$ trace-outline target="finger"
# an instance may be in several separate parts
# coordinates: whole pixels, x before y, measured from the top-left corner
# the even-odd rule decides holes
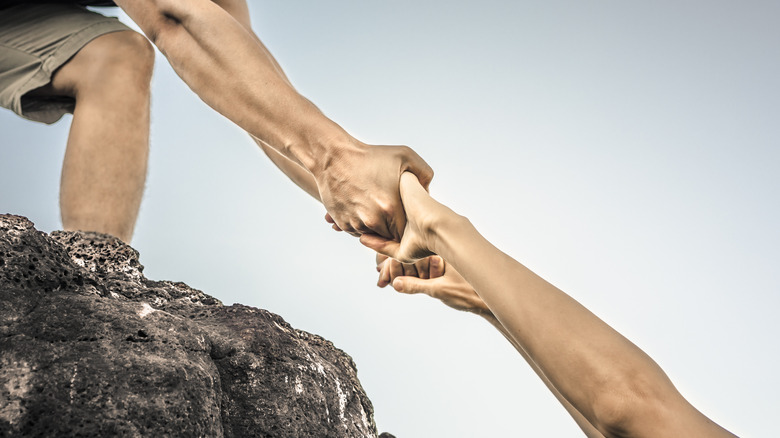
[[[359,222],[353,223],[354,229],[362,234],[376,234],[383,237],[391,239],[395,239],[395,237],[388,225],[387,219],[383,217],[374,218],[361,215],[358,219]],[[400,238],[395,240],[400,241]]]
[[[406,226],[406,214],[401,204],[399,204],[399,208],[394,211],[392,215],[387,217],[387,225],[389,232],[396,241],[400,241],[402,239],[404,230]]]
[[[388,260],[391,260],[386,255],[382,254],[376,253],[376,269],[378,273],[384,267]]]
[[[399,292],[409,294],[414,294],[423,293],[427,295],[430,295],[432,289],[431,280],[424,280],[414,277],[398,277],[392,281],[392,287]]]
[[[422,279],[429,279],[429,263],[430,257],[426,257],[414,263],[417,269],[418,278]]]
[[[404,265],[396,260],[390,260],[388,265],[388,269],[390,277],[390,283],[396,278],[404,275]]]
[[[402,170],[410,171],[412,173],[416,175],[419,180],[421,185],[427,190],[434,176],[434,170],[414,151],[409,148],[406,165]]]
[[[419,275],[415,263],[410,263],[412,264],[402,264],[403,275],[408,276],[419,277]]]
[[[350,226],[339,227],[338,225],[332,225],[332,228],[336,231],[340,232],[344,232],[354,237],[360,237],[362,234]]]
[[[398,252],[400,248],[400,243],[372,234],[364,234],[360,236],[360,243],[369,248],[377,252],[385,255],[389,257],[394,257]]]
[[[434,255],[429,258],[429,278],[434,279],[443,276],[445,271],[445,265],[443,260],[439,255]]]
[[[326,222],[331,223],[331,227],[336,231],[343,231],[352,235],[355,236],[359,235],[353,226],[348,222],[344,222],[340,223],[328,213],[326,213],[325,218]]]
[[[389,264],[384,264],[381,269],[379,275],[377,283],[377,287],[383,288],[392,282],[391,281],[389,273]]]
[[[340,226],[342,230],[355,237],[358,237],[365,233],[361,229],[362,224],[358,222],[359,223],[351,222],[347,222],[344,226]]]
[[[338,232],[343,231],[335,222],[335,221],[329,213],[326,213],[324,217],[326,222],[330,224],[333,229]]]
[[[414,173],[406,172],[402,174],[399,187],[402,201],[405,204],[412,201],[417,197],[431,197],[422,185],[418,177]]]
[[[398,203],[392,210],[387,209],[388,214],[386,216],[387,226],[392,235],[395,240],[400,242],[403,236],[407,221],[406,212],[403,205],[401,190],[401,183],[402,175],[406,172],[402,170],[398,183],[398,190],[396,193],[397,197],[394,202]]]

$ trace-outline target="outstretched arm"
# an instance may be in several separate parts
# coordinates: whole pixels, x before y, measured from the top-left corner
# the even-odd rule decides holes
[[[404,146],[368,146],[351,136],[293,88],[269,52],[248,28],[248,20],[240,21],[242,5],[234,1],[223,0],[223,6],[240,17],[235,18],[222,7],[209,0],[118,0],[117,4],[132,18],[167,58],[178,75],[210,106],[285,157],[302,166],[316,181],[319,197],[340,228],[353,234],[371,232],[390,238],[400,239],[405,220],[398,193],[398,180],[404,171],[412,171],[426,184],[432,179],[432,170],[416,153]]]
[[[424,294],[437,299],[446,305],[454,309],[479,315],[496,328],[513,346],[571,416],[588,438],[600,438],[604,437],[554,386],[538,366],[518,343],[512,338],[472,287],[452,266],[448,265],[438,256],[431,256],[429,261],[430,269],[429,279],[404,273],[400,262],[390,259],[380,262],[380,272],[378,286],[383,287],[389,283],[398,292],[409,294]]]
[[[286,157],[271,146],[258,138],[250,134],[250,136],[274,164],[297,185],[316,200],[321,202],[318,189],[317,184],[312,174],[299,164]],[[245,0],[212,0],[234,18],[243,28],[247,30],[265,54],[268,62],[280,78],[282,80],[290,84],[290,82],[279,65],[257,36],[252,29],[248,6]]]
[[[650,357],[572,298],[496,248],[481,235],[468,220],[432,199],[411,174],[403,174],[401,181],[401,192],[408,219],[404,237],[399,244],[373,235],[363,235],[360,242],[377,251],[406,262],[434,253],[439,254],[470,283],[512,339],[521,347],[566,400],[605,436],[706,436],[710,437],[733,436],[695,409],[676,389],[664,372]]]

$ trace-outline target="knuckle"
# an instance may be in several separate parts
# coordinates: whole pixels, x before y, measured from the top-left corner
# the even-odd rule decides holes
[[[367,230],[375,230],[381,225],[381,221],[378,217],[374,216],[369,216],[362,220],[361,226]]]
[[[343,231],[350,233],[355,233],[355,229],[350,222],[341,222],[340,225],[338,221],[337,220],[336,225]]]
[[[377,206],[380,214],[385,217],[393,216],[397,209],[394,201],[385,199],[377,202]]]

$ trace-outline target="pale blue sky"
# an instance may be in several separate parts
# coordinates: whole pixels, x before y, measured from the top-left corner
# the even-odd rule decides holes
[[[431,194],[471,219],[495,244],[576,298],[654,357],[689,400],[720,424],[741,436],[770,436],[776,428],[780,321],[780,206],[780,6],[775,2],[543,2],[319,2],[303,0],[294,2],[251,2],[254,27],[300,91],[360,140],[381,144],[406,144],[416,149],[437,171]],[[327,337],[355,359],[364,388],[374,403],[379,429],[404,437],[576,436],[578,429],[512,348],[492,327],[474,315],[460,314],[422,296],[404,296],[376,288],[372,254],[351,237],[333,232],[322,219],[324,209],[285,179],[239,129],[197,100],[159,55],[154,84],[150,175],[134,242],[150,279],[181,280],[228,303],[239,302],[276,311],[295,326]],[[44,232],[60,228],[57,203],[59,173],[69,121],[46,128],[2,111],[0,115],[0,211],[29,216]]]

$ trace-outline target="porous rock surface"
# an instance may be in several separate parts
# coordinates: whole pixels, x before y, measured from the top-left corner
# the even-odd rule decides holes
[[[377,437],[372,405],[361,387],[351,358],[322,337],[294,329],[276,314],[243,305],[225,306],[215,298],[181,283],[149,280],[143,275],[137,252],[112,236],[79,232],[55,232],[49,235],[34,229],[32,222],[19,216],[0,215],[0,436],[58,436],[315,437]]]

